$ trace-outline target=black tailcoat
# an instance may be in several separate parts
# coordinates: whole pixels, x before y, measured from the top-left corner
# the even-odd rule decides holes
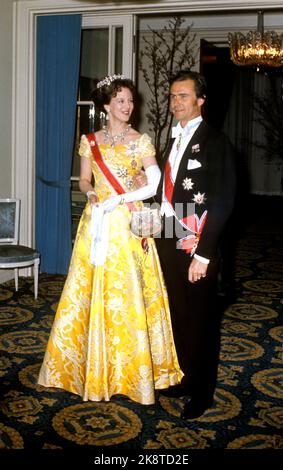
[[[212,398],[216,382],[219,348],[220,314],[216,305],[216,293],[218,252],[222,234],[233,208],[235,193],[235,157],[234,150],[228,138],[221,132],[210,127],[202,121],[187,146],[181,159],[173,191],[172,202],[173,207],[182,207],[183,218],[190,214],[186,211],[190,204],[196,201],[194,209],[199,218],[207,211],[206,219],[195,253],[210,260],[206,277],[193,284],[188,281],[188,269],[192,258],[190,253],[176,247],[177,237],[156,239],[157,246],[168,292],[174,337],[180,365],[185,375],[184,380],[189,386],[194,396],[206,399]],[[157,200],[161,204],[164,168],[157,194]],[[169,156],[173,141],[173,138],[164,161],[164,167]],[[189,159],[191,166],[195,169],[188,169]]]

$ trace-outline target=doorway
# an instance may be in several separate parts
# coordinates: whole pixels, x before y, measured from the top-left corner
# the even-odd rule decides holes
[[[208,96],[205,105],[204,114],[205,112],[205,118],[210,125],[218,129],[222,129],[229,106],[234,84],[236,69],[236,67],[230,59],[230,52],[228,46],[210,42],[204,39],[201,39],[200,46],[200,71],[206,80],[208,89]]]

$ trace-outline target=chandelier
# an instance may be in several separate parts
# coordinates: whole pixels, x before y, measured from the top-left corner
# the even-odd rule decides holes
[[[259,10],[258,15],[257,31],[250,31],[245,35],[239,32],[231,33],[228,34],[228,41],[230,49],[231,59],[236,65],[245,66],[257,66],[258,70],[260,66],[269,67],[279,67],[283,66],[283,34],[278,34],[274,31],[270,31],[264,32],[263,19],[263,12]]]

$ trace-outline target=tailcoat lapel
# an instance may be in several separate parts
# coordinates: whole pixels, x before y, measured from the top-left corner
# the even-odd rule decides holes
[[[173,194],[172,200],[174,201],[174,196],[176,196],[176,192],[178,192],[178,188],[182,183],[185,176],[188,172],[187,168],[189,159],[197,159],[203,166],[203,145],[205,140],[206,130],[206,124],[203,120],[199,126],[194,133],[185,150],[180,163],[176,177]],[[193,147],[197,145],[199,149],[198,153],[193,151]]]

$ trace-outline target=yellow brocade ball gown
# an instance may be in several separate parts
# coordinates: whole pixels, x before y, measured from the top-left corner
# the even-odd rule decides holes
[[[82,396],[83,400],[108,401],[114,394],[122,394],[141,404],[153,404],[155,400],[154,389],[162,389],[180,382],[183,375],[179,367],[172,335],[167,294],[154,240],[148,239],[148,253],[143,250],[140,239],[133,235],[130,230],[131,214],[126,204],[120,205],[109,214],[109,238],[106,259],[104,265],[94,266],[90,261],[91,237],[90,233],[91,205],[87,202],[80,221],[68,274],[58,307],[40,372],[38,383],[46,387],[58,387]],[[104,161],[127,192],[135,190],[132,179],[135,173],[142,168],[141,158],[155,154],[148,134],[143,134],[139,139],[129,144],[116,145],[114,149],[109,145],[103,144],[99,146]],[[82,136],[79,154],[90,159],[98,197],[101,202],[116,193],[93,158],[90,144],[86,136]],[[137,202],[135,206],[142,208],[142,202]]]

